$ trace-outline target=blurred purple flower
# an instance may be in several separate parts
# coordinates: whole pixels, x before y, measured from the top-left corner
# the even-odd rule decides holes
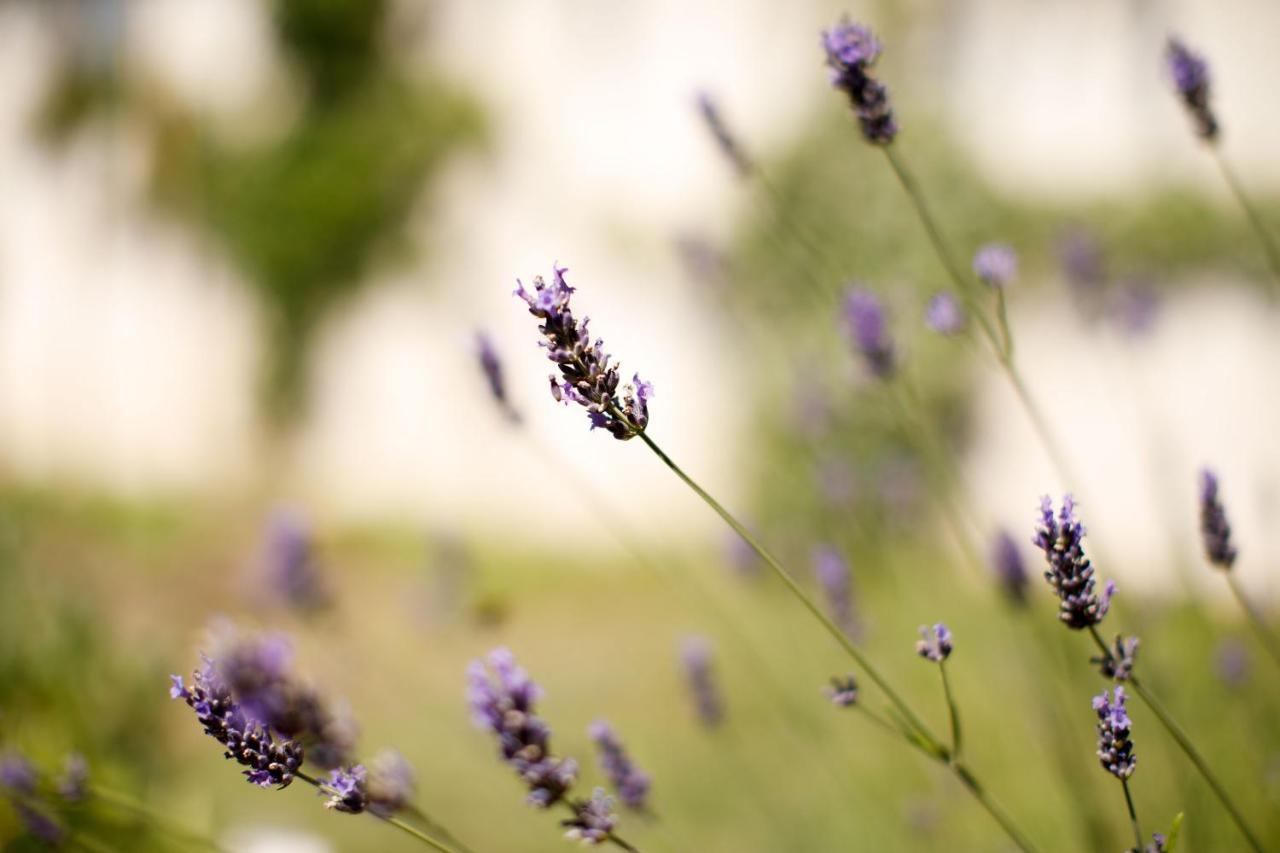
[[[824,691],[833,704],[839,707],[850,707],[856,704],[859,692],[857,682],[853,675],[842,677],[832,677],[830,686]]]
[[[759,576],[764,565],[757,553],[745,539],[735,531],[730,531],[726,534],[725,545],[725,552],[728,563],[737,575],[744,578]]]
[[[954,336],[962,333],[967,328],[967,317],[963,307],[955,295],[946,291],[935,294],[926,305],[925,318],[926,327],[943,336]]]
[[[895,364],[894,346],[888,332],[886,314],[880,299],[869,289],[856,285],[846,295],[843,308],[846,333],[852,345],[863,357],[869,370],[877,379],[889,379],[894,372]]]
[[[652,779],[635,766],[622,743],[612,728],[606,721],[598,720],[589,727],[588,734],[598,748],[601,767],[624,805],[634,810],[645,810]]]
[[[721,153],[730,163],[740,178],[749,178],[755,172],[755,166],[727,125],[716,103],[708,93],[699,91],[696,101],[698,110]]]
[[[89,771],[87,762],[83,756],[77,753],[72,753],[66,756],[63,775],[57,780],[57,787],[58,793],[65,801],[74,803],[82,801],[87,796]]]
[[[265,549],[265,563],[267,584],[279,600],[302,611],[314,611],[326,606],[331,602],[316,557],[313,533],[301,513],[288,508],[279,508],[272,513],[267,529]]]
[[[1006,287],[1018,276],[1018,258],[1013,249],[1006,244],[992,243],[980,247],[974,255],[973,270],[980,280],[991,287],[999,289]]]
[[[707,727],[715,727],[721,724],[724,718],[723,701],[713,673],[711,645],[706,638],[699,636],[688,636],[683,642],[681,648],[681,659],[699,721]]]
[[[1104,677],[1120,682],[1128,681],[1132,676],[1140,643],[1139,638],[1135,636],[1126,638],[1117,635],[1112,646],[1106,655],[1091,658],[1091,662],[1099,665],[1100,671]]]
[[[812,559],[815,575],[823,589],[832,619],[846,634],[852,636],[856,634],[856,621],[854,612],[850,569],[846,561],[831,544],[823,544],[814,549]]]
[[[365,810],[367,803],[367,769],[362,765],[357,764],[349,768],[332,769],[328,780],[321,783],[320,793],[329,797],[325,804],[325,808],[351,814],[359,814]]]
[[[848,97],[852,110],[858,118],[864,137],[869,143],[886,145],[892,142],[898,131],[890,102],[887,87],[872,75],[871,70],[881,53],[881,45],[867,27],[843,19],[832,28],[823,32],[821,41],[831,73],[830,78],[833,87],[843,92]]]
[[[413,768],[403,756],[394,750],[382,750],[371,763],[365,788],[368,810],[381,817],[389,817],[411,806],[416,790],[416,778]]]
[[[587,846],[596,846],[609,840],[617,823],[617,818],[613,811],[613,798],[608,796],[602,788],[596,787],[590,799],[576,800],[572,805],[574,816],[561,822],[566,829],[565,837],[582,843]]]
[[[1045,576],[1060,599],[1059,618],[1071,629],[1080,630],[1100,623],[1107,612],[1115,589],[1114,581],[1108,581],[1101,597],[1094,594],[1095,571],[1083,548],[1084,527],[1075,517],[1075,504],[1071,495],[1065,495],[1059,516],[1055,520],[1051,498],[1042,497],[1039,519],[1032,542],[1044,552],[1048,566]]]
[[[564,279],[565,268],[556,266],[553,272],[552,284],[547,284],[540,276],[534,279],[534,290],[530,293],[519,280],[515,294],[529,306],[529,313],[543,321],[539,326],[548,358],[558,367],[560,378],[550,377],[551,392],[555,399],[566,404],[577,403],[586,409],[593,429],[603,428],[619,440],[628,440],[643,432],[648,423],[648,402],[653,396],[653,386],[634,375],[632,384],[623,387],[619,395],[620,372],[603,349],[603,341],[598,338],[592,343],[588,332],[589,318],[578,321],[571,311],[569,303],[574,290]]]
[[[1110,315],[1121,331],[1131,338],[1142,337],[1151,331],[1157,319],[1161,305],[1159,293],[1147,280],[1131,280],[1120,287],[1111,300]]]
[[[1175,89],[1195,123],[1197,135],[1207,141],[1215,141],[1219,132],[1219,126],[1210,104],[1210,77],[1207,64],[1203,58],[1189,49],[1176,37],[1169,37],[1166,49],[1166,68]]]
[[[1011,601],[1018,604],[1025,604],[1029,579],[1023,558],[1016,541],[1008,531],[1002,528],[995,535],[992,547],[991,563],[1001,588]]]
[[[1098,717],[1098,756],[1102,767],[1116,777],[1123,780],[1132,775],[1136,765],[1136,758],[1130,738],[1132,724],[1125,709],[1126,697],[1124,687],[1115,687],[1113,700],[1106,691],[1092,699],[1092,706]]]
[[[1231,639],[1225,639],[1218,645],[1214,658],[1215,672],[1220,680],[1229,687],[1238,688],[1246,684],[1249,678],[1251,666],[1251,659],[1247,648],[1237,640]]]
[[[1103,287],[1107,280],[1102,250],[1095,236],[1088,230],[1077,227],[1065,231],[1057,240],[1058,259],[1074,299],[1075,307],[1082,318],[1089,321],[1096,320],[1104,311]]]
[[[13,794],[29,795],[34,793],[37,781],[37,774],[32,764],[23,756],[14,752],[9,752],[0,758],[0,785]]]
[[[50,845],[59,845],[64,839],[64,830],[53,818],[41,810],[24,801],[14,801],[13,806],[27,832],[36,839]]]
[[[1200,472],[1200,525],[1205,554],[1211,564],[1224,570],[1230,570],[1239,555],[1231,540],[1231,528],[1226,517],[1225,510],[1219,496],[1219,484],[1216,475],[1207,468]]]
[[[922,638],[916,645],[917,654],[921,657],[940,664],[949,657],[953,649],[951,631],[942,623],[938,623],[931,627],[920,625],[919,632]]]
[[[485,330],[477,330],[474,334],[474,350],[477,361],[485,377],[491,396],[505,418],[512,423],[519,423],[522,418],[508,397],[503,366],[490,335]]]

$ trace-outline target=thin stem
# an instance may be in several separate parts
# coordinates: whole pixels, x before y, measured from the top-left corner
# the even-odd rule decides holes
[[[959,711],[950,686],[945,660],[938,663],[949,714],[952,741],[951,752],[954,760],[959,760],[961,755],[962,737]]]
[[[1235,598],[1245,612],[1261,643],[1276,662],[1280,665],[1280,642],[1268,627],[1265,620],[1249,600],[1233,572],[1227,570],[1226,575],[1228,585]]]
[[[157,829],[179,839],[217,851],[225,850],[218,843],[197,833],[192,832],[172,822],[167,818],[156,813],[144,804],[125,794],[95,785],[87,791],[90,797],[134,814]]]
[[[425,831],[457,849],[458,853],[473,853],[468,847],[457,839],[441,824],[416,805],[410,804],[403,809],[406,813],[411,815],[424,825]]]
[[[949,766],[964,785],[986,810],[1001,826],[1017,846],[1026,853],[1032,853],[1035,849],[1031,842],[1025,838],[1013,823],[1008,815],[985,791],[969,769],[963,764],[959,762],[952,762]]]
[[[1018,398],[1050,460],[1066,488],[1079,489],[1082,485],[1052,431],[1046,417],[1028,389],[1023,378],[1012,361],[1001,360],[1000,364]]]
[[[1013,340],[1007,314],[1007,306],[1004,287],[996,287],[997,322],[1001,337],[1001,345],[1002,359],[1011,363],[1013,356]]]
[[[369,814],[399,829],[409,835],[433,848],[441,853],[461,853],[458,850],[430,836],[397,817],[381,817],[370,812]],[[319,780],[299,770],[294,772],[295,777],[320,790],[324,790],[323,784]]]
[[[1272,276],[1272,286],[1270,292],[1273,298],[1280,287],[1280,250],[1238,178],[1217,146],[1211,145],[1210,149],[1229,188],[1243,210],[1264,250]]]
[[[1134,803],[1131,794],[1128,782],[1128,779],[1121,779],[1130,821],[1135,835],[1135,851],[1142,851],[1144,844],[1144,837],[1139,824]]]
[[[1264,849],[1226,791],[1214,775],[1203,758],[1183,730],[1151,692],[1144,687],[1135,674],[1129,676],[1128,683],[1153,713],[1209,785],[1253,850],[1260,852]],[[1091,636],[1107,658],[1113,657],[1094,625],[1089,627]]]
[[[760,557],[773,571],[789,590],[865,672],[916,731],[936,746],[941,747],[934,736],[846,635],[809,596],[792,576],[755,538],[748,529],[686,473],[643,431],[638,435],[663,463],[729,525]]]

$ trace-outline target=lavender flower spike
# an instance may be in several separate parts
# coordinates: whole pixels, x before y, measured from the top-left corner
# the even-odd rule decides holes
[[[892,111],[887,87],[872,76],[871,71],[881,51],[880,43],[866,26],[849,22],[847,17],[829,30],[823,32],[821,41],[831,73],[831,85],[847,96],[853,111],[859,120],[864,138],[871,144],[886,145],[892,142],[898,132],[898,127]]]
[[[1084,527],[1074,516],[1075,505],[1072,496],[1066,495],[1063,500],[1061,511],[1055,520],[1052,501],[1048,496],[1042,498],[1040,516],[1032,542],[1044,552],[1048,566],[1045,576],[1060,600],[1059,618],[1071,629],[1079,630],[1099,624],[1107,612],[1116,587],[1113,581],[1108,581],[1101,596],[1095,594],[1094,569],[1083,548]]]
[[[1118,635],[1106,655],[1091,658],[1091,662],[1099,665],[1100,671],[1104,677],[1120,682],[1129,680],[1136,665],[1136,659],[1140,642],[1137,636],[1125,638]]]
[[[370,766],[366,790],[368,810],[379,817],[390,817],[411,805],[416,789],[416,780],[413,768],[404,757],[394,750],[384,750],[375,757]]]
[[[264,559],[267,585],[281,602],[305,612],[320,610],[330,603],[330,596],[321,573],[317,557],[313,532],[304,517],[295,510],[280,508],[273,512],[267,528]]]
[[[601,767],[616,791],[620,800],[629,808],[641,811],[645,809],[651,782],[650,777],[635,766],[617,735],[606,721],[600,720],[589,726],[588,734],[598,747]]]
[[[613,798],[608,796],[602,788],[596,787],[590,799],[573,802],[574,817],[563,821],[562,825],[568,828],[564,836],[572,840],[576,840],[587,846],[595,846],[609,840],[617,823],[617,818],[613,811]]]
[[[963,308],[959,301],[952,293],[944,291],[934,295],[927,304],[925,312],[925,325],[935,333],[945,336],[954,336],[962,333],[967,326],[967,317]]]
[[[1017,277],[1018,265],[1017,254],[1006,244],[990,243],[979,248],[973,259],[973,269],[979,279],[992,288],[1002,289]]]
[[[722,699],[713,674],[710,643],[702,636],[690,636],[685,639],[681,649],[681,656],[686,676],[700,722],[709,728],[717,726],[723,721],[724,711]]]
[[[1200,524],[1206,557],[1212,565],[1225,570],[1231,569],[1238,555],[1231,538],[1231,529],[1226,516],[1225,509],[1220,499],[1218,477],[1211,471],[1205,468],[1201,473],[1200,512]]]
[[[1210,104],[1210,78],[1207,64],[1204,59],[1189,49],[1176,37],[1169,37],[1166,49],[1166,68],[1175,89],[1195,122],[1197,135],[1208,142],[1215,141],[1219,133],[1219,126]]]
[[[539,329],[545,337],[541,344],[547,351],[548,358],[557,365],[561,377],[551,376],[550,383],[553,398],[564,403],[577,403],[586,409],[593,428],[601,427],[620,440],[628,440],[642,433],[648,424],[648,401],[653,395],[653,386],[634,375],[632,383],[619,390],[620,377],[618,368],[604,351],[602,339],[590,340],[587,317],[579,321],[572,313],[569,303],[574,290],[564,279],[565,268],[556,266],[553,272],[552,282],[548,284],[540,277],[535,277],[532,293],[519,282],[515,294],[525,301],[532,315],[542,320]]]
[[[858,697],[858,683],[853,675],[842,677],[832,677],[831,686],[825,689],[826,694],[833,704],[839,707],[851,707],[856,704]]]
[[[368,803],[367,786],[368,776],[366,768],[361,764],[345,769],[336,769],[331,771],[330,778],[321,784],[321,794],[330,797],[324,804],[326,808],[350,814],[360,814],[365,810]]]
[[[737,139],[729,129],[716,103],[707,92],[699,92],[697,98],[697,108],[712,136],[724,157],[729,161],[740,178],[749,178],[755,171],[755,165],[740,145]]]
[[[942,623],[938,623],[931,628],[922,625],[919,630],[922,638],[916,645],[917,654],[921,657],[940,664],[949,657],[953,649],[951,631]]]
[[[848,564],[836,549],[830,545],[822,545],[815,549],[813,560],[815,574],[825,593],[829,610],[835,623],[847,634],[852,636],[856,630],[852,596],[850,570]]]
[[[870,372],[879,379],[890,379],[895,369],[895,350],[888,332],[885,311],[878,297],[872,291],[855,285],[848,293],[844,301],[844,319],[848,336],[853,345],[863,357]]]
[[[992,548],[992,566],[1002,589],[1010,600],[1019,605],[1025,604],[1029,579],[1023,558],[1014,539],[1007,530],[1001,529],[996,534]]]
[[[1116,687],[1112,699],[1106,691],[1092,699],[1092,706],[1098,717],[1098,755],[1102,767],[1118,779],[1125,780],[1131,776],[1136,766],[1136,758],[1130,738],[1132,724],[1125,709],[1126,695],[1123,687]]]
[[[490,394],[504,416],[513,424],[518,424],[521,420],[520,414],[515,408],[508,397],[503,366],[491,339],[487,332],[479,330],[475,332],[475,355],[489,387]]]

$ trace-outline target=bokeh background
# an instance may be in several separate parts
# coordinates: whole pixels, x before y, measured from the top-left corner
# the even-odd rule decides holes
[[[1235,571],[1268,614],[1275,594],[1280,342],[1262,254],[1163,77],[1163,40],[1178,31],[1210,57],[1225,149],[1273,228],[1280,228],[1280,126],[1274,107],[1280,8],[1263,0],[1224,3],[1092,0],[837,3],[322,0],[41,0],[0,4],[0,740],[50,768],[79,750],[98,779],[234,850],[410,849],[391,828],[324,811],[310,789],[253,790],[166,691],[168,673],[190,670],[214,618],[292,634],[300,670],[352,708],[365,751],[396,747],[420,772],[420,803],[478,850],[562,850],[554,818],[523,806],[520,785],[467,718],[465,663],[506,644],[543,685],[557,749],[583,761],[585,786],[600,780],[585,727],[610,719],[653,779],[656,817],[626,819],[625,837],[647,850],[1007,849],[1007,841],[950,777],[822,697],[821,686],[846,663],[787,595],[638,442],[617,443],[550,401],[534,322],[510,294],[516,282],[566,264],[577,302],[625,365],[656,385],[650,434],[781,553],[818,596],[813,550],[828,543],[850,562],[860,639],[937,728],[946,720],[934,673],[912,653],[917,624],[946,620],[958,638],[952,668],[978,772],[1045,850],[1121,849],[1128,835],[1119,789],[1096,765],[1087,642],[1053,626],[1054,602],[1038,582],[1025,610],[1004,605],[991,574],[971,565],[938,518],[939,497],[962,503],[983,537],[1008,528],[1035,573],[1029,538],[1040,494],[1076,491],[1102,573],[1121,584],[1113,627],[1142,634],[1142,666],[1272,842],[1280,839],[1280,680],[1198,550],[1196,470],[1217,468],[1243,555]],[[924,303],[947,283],[901,190],[828,85],[817,35],[845,12],[877,29],[908,156],[958,252],[998,239],[1018,249],[1023,273],[1009,292],[1019,360],[1080,480],[1063,483],[1001,376],[974,346],[930,336],[920,321]],[[921,407],[964,477],[940,484],[840,336],[836,294],[852,278],[881,292]],[[1135,708],[1136,800],[1151,831],[1184,810],[1186,850],[1238,849],[1221,809],[1144,709]],[[268,536],[284,511],[310,531],[322,594],[303,607],[273,585]],[[701,726],[685,686],[679,650],[690,635],[709,638],[726,711],[721,726]],[[766,178],[742,181],[713,144],[695,106],[700,92],[713,96]],[[76,817],[111,849],[182,849],[185,844],[117,812]],[[503,355],[518,427],[492,403],[474,355],[480,328]],[[14,850],[34,849],[12,811],[0,806],[0,837]]]

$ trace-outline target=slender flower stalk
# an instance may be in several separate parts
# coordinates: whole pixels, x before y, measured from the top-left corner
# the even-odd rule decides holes
[[[1054,517],[1052,504],[1047,497],[1043,499],[1032,541],[1044,551],[1048,568],[1044,575],[1060,599],[1059,619],[1070,629],[1087,631],[1100,652],[1102,672],[1123,673],[1125,681],[1150,709],[1210,786],[1252,848],[1261,852],[1261,845],[1233,801],[1183,730],[1139,679],[1135,669],[1136,642],[1127,647],[1118,639],[1118,649],[1109,648],[1096,627],[1106,614],[1115,586],[1110,583],[1101,598],[1094,593],[1093,567],[1083,548],[1084,526],[1075,518],[1073,501],[1067,495],[1058,518]],[[1123,658],[1117,660],[1117,650]],[[1123,660],[1126,650],[1129,660]]]
[[[919,630],[922,638],[916,645],[917,654],[924,659],[937,663],[948,708],[951,736],[951,755],[959,759],[962,745],[962,734],[959,711],[952,692],[946,668],[946,663],[953,649],[951,632],[944,624],[939,623],[931,627],[921,626]]]

